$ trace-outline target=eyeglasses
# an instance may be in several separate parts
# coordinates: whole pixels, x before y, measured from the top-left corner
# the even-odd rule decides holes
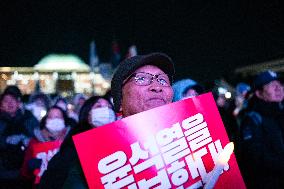
[[[159,74],[155,75],[148,73],[142,72],[138,72],[130,75],[123,83],[124,86],[130,79],[134,78],[135,84],[139,86],[145,86],[149,85],[156,79],[157,81],[161,86],[168,87],[171,85],[171,80],[170,80],[168,75],[166,74]]]

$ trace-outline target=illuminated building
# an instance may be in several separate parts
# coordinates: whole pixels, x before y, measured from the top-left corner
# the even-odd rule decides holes
[[[47,94],[58,93],[64,96],[69,96],[75,93],[84,93],[88,95],[92,94],[103,95],[110,87],[110,83],[112,71],[111,65],[107,63],[102,63],[96,68],[94,72],[91,72],[91,68],[78,57],[74,55],[56,54],[52,54],[44,57],[33,67],[0,67],[0,93],[4,90],[7,85],[17,85],[21,90],[23,94],[31,94],[39,85],[41,91]]]

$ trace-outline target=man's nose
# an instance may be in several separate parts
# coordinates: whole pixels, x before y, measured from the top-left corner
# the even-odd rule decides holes
[[[162,87],[158,81],[156,80],[158,79],[153,79],[153,80],[149,87],[149,90],[153,92],[162,92]]]

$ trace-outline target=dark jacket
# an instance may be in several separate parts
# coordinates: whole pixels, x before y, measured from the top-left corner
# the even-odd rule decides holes
[[[88,189],[87,181],[86,180],[83,171],[81,167],[81,165],[79,161],[75,161],[71,166],[71,167],[66,180],[65,181],[62,189]]]
[[[242,172],[248,188],[284,188],[284,124],[284,112],[283,107],[278,103],[269,103],[255,98],[251,110],[247,113],[253,113],[257,115],[257,119],[252,116],[246,116],[242,122],[241,126],[242,138]]]
[[[60,150],[49,162],[47,169],[42,176],[41,179],[39,186],[40,189],[51,189],[49,188],[56,189],[61,189],[67,177],[71,167],[73,163],[77,159],[78,159],[77,155],[76,150],[72,141],[72,137],[70,133],[69,131],[69,133],[61,146]]]
[[[34,128],[39,127],[39,123],[36,119],[31,112],[27,111],[17,110],[16,116],[12,117],[8,114],[4,112],[0,112],[0,180],[1,184],[8,183],[15,184],[16,188],[24,188],[16,184],[19,180],[19,171],[21,167],[24,158],[25,150],[26,146],[24,141],[26,141],[33,136],[33,132]],[[13,144],[7,142],[7,138],[12,136],[21,138],[21,140],[16,140]]]
[[[78,133],[80,133],[89,129],[89,128],[82,127],[78,126],[71,129],[71,130],[65,139],[61,146],[60,150],[50,161],[48,165],[47,169],[42,176],[41,179],[39,186],[40,189],[61,189],[63,186],[66,180],[69,176],[68,175],[73,173],[72,169],[76,166],[75,171],[76,173],[78,168],[80,173],[81,169],[80,164],[77,154],[77,152],[72,139],[72,136]],[[84,175],[82,173],[82,180],[84,184],[85,182]]]

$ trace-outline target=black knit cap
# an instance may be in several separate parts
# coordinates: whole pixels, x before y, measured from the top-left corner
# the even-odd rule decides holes
[[[171,77],[174,75],[175,71],[173,62],[171,58],[167,55],[163,53],[157,52],[153,53],[152,53],[145,55],[139,55],[126,59],[119,64],[113,76],[111,83],[111,93],[113,98],[114,104],[114,108],[116,112],[120,112],[119,111],[121,105],[122,93],[122,85],[124,80],[128,77],[136,70],[141,67],[145,65],[152,65],[156,66],[162,70],[164,72]]]
[[[7,86],[2,94],[2,97],[6,96],[4,95],[9,95],[13,96],[16,100],[21,101],[22,95],[22,94],[19,88],[15,85],[11,85]]]

